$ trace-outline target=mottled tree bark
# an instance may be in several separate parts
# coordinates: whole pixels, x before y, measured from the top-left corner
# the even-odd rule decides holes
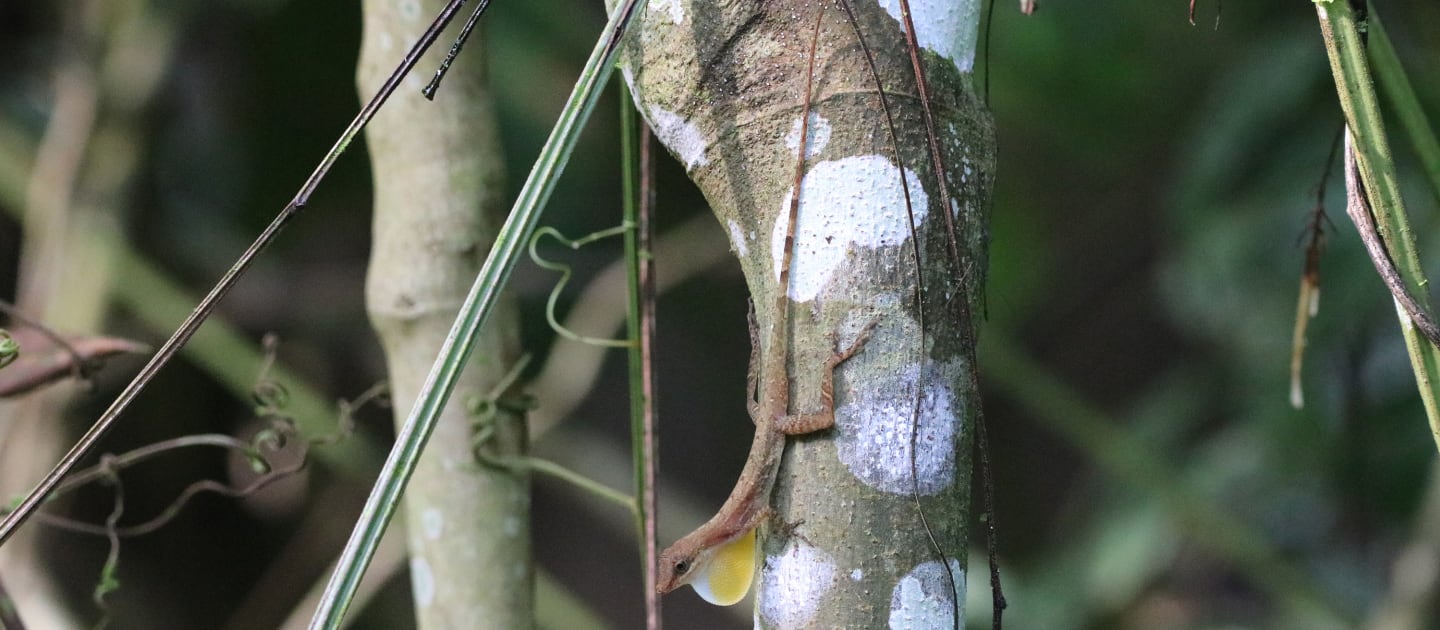
[[[431,103],[419,93],[424,80],[418,71],[410,76],[366,130],[375,184],[374,241],[367,286],[367,309],[385,348],[397,423],[406,418],[467,291],[493,241],[500,211],[502,174],[493,107],[485,81],[483,41],[471,41]],[[404,494],[412,585],[420,628],[498,627],[523,628],[532,626],[533,574],[530,561],[528,476],[478,465],[472,453],[472,421],[465,402],[486,396],[518,355],[518,328],[513,304],[507,299],[499,304],[481,340],[474,364],[466,368]],[[357,77],[362,96],[373,93],[444,3],[440,0],[364,0],[364,38]],[[524,430],[519,417],[500,415],[496,448],[500,454],[516,454],[524,447]],[[436,46],[419,67],[434,69],[448,47]]]
[[[772,501],[784,521],[801,523],[793,536],[770,530],[764,542],[756,618],[763,627],[951,627],[954,610],[963,606],[965,554],[970,516],[970,419],[977,403],[971,375],[974,337],[968,313],[976,312],[983,279],[986,220],[995,160],[994,127],[971,82],[980,11],[976,0],[911,0],[952,202],[946,209],[935,175],[898,0],[850,0],[896,120],[898,147],[888,130],[875,81],[847,15],[832,0],[714,1],[651,0],[640,32],[630,37],[623,68],[643,115],[704,192],[731,239],[758,309],[762,344],[769,344],[788,197],[793,184],[810,37],[818,12],[825,10],[816,53],[814,95],[790,289],[792,410],[813,410],[819,401],[818,381],[825,359],[872,320],[879,324],[864,351],[839,369],[835,389],[837,425],[833,431],[792,441]],[[935,550],[920,521],[923,508],[941,551]],[[914,296],[921,280],[927,295],[922,309]],[[902,177],[913,205],[907,210]],[[951,258],[951,235],[960,260]]]

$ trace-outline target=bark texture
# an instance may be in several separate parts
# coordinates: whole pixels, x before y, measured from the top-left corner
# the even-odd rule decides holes
[[[836,430],[792,441],[772,501],[783,520],[800,524],[794,537],[767,531],[757,602],[757,623],[763,627],[951,627],[957,600],[963,606],[965,553],[970,515],[970,419],[976,403],[971,374],[974,336],[968,313],[978,312],[995,155],[993,124],[971,83],[980,4],[969,0],[911,0],[952,202],[946,209],[936,180],[898,0],[850,0],[894,115],[899,144],[892,140],[865,54],[845,13],[835,2],[799,0],[651,1],[638,33],[631,35],[622,68],[646,120],[701,188],[731,239],[758,309],[762,344],[773,343],[774,302],[789,193],[792,189],[811,32],[822,7],[806,165],[797,224],[788,336],[791,349],[792,411],[814,410],[824,359],[873,320],[879,323],[865,350],[838,370],[835,389]],[[942,552],[935,550],[920,521],[922,508]],[[917,281],[925,284],[924,308],[915,300]],[[906,207],[902,176],[908,186],[914,216]],[[960,260],[949,254],[952,233]]]
[[[417,69],[366,129],[375,189],[373,249],[367,283],[367,310],[386,351],[397,424],[405,419],[470,285],[494,239],[501,197],[502,171],[492,102],[486,88],[482,42],[475,38],[455,64],[432,103],[419,93],[426,79]],[[496,627],[523,628],[532,626],[533,575],[530,560],[528,477],[479,465],[472,454],[472,417],[465,403],[485,397],[518,355],[517,324],[513,302],[499,304],[471,365],[465,370],[405,493],[406,522],[412,585],[420,628]],[[361,95],[371,95],[445,2],[439,0],[364,0],[364,34],[357,76]],[[496,454],[512,455],[524,449],[524,430],[519,417],[499,415]],[[418,68],[434,70],[448,47],[436,46]]]

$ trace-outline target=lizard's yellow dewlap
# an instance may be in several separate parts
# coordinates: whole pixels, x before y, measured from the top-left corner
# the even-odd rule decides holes
[[[690,584],[701,597],[712,604],[722,606],[730,606],[742,600],[750,588],[754,576],[756,532],[754,527],[737,539],[719,548],[701,575]]]

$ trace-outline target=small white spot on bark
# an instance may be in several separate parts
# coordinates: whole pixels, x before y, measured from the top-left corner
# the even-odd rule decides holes
[[[438,539],[443,531],[444,525],[444,516],[438,509],[432,508],[427,508],[422,513],[421,518],[422,530],[426,538],[432,540]]]
[[[657,12],[667,12],[671,22],[678,25],[684,21],[685,9],[681,0],[651,0],[648,5],[647,9]]]
[[[800,204],[795,230],[795,252],[791,262],[790,297],[798,303],[813,300],[847,260],[847,253],[851,246],[874,248],[899,246],[910,237],[912,227],[900,181],[901,171],[884,156],[866,155],[819,162],[802,179]],[[787,190],[772,232],[771,251],[774,277],[778,280],[788,221],[791,190]],[[909,189],[916,227],[922,225],[928,210],[928,196],[915,173],[907,167],[904,177]]]
[[[860,481],[881,491],[908,495],[916,491],[923,496],[933,495],[950,486],[955,474],[955,444],[963,415],[963,401],[958,400],[951,386],[960,364],[938,364],[927,362],[923,373],[913,364],[896,371],[873,374],[865,380],[851,384],[853,394],[836,411],[837,432],[836,439],[837,457]],[[918,339],[918,328],[907,318],[898,334]],[[920,388],[919,409],[915,408],[917,387]]]
[[[813,112],[809,116],[805,158],[809,159],[815,157],[827,146],[832,134],[833,128],[827,119]],[[793,121],[785,140],[787,147],[792,151],[799,150],[801,120],[797,118]]]
[[[748,253],[748,243],[741,228],[735,220],[729,220],[728,225],[732,245],[739,256],[744,258]]]
[[[808,626],[818,611],[821,602],[833,585],[837,571],[833,562],[825,552],[797,538],[792,538],[779,555],[767,555],[757,598],[757,619],[762,616],[767,624],[781,630]]]
[[[677,155],[686,167],[687,171],[692,170],[697,166],[707,164],[706,149],[706,140],[698,127],[679,116],[656,105],[649,107],[650,119],[656,135],[664,145]]]
[[[980,0],[912,0],[908,3],[911,10],[916,38],[920,46],[948,59],[963,73],[970,73],[973,68],[978,37]],[[903,34],[904,24],[899,0],[879,0],[880,5],[896,20]]]
[[[418,18],[421,12],[420,5],[418,0],[399,0],[397,6],[399,16],[405,20],[412,21]]]
[[[857,568],[851,571],[850,576],[850,580],[858,582],[863,579],[863,569]]]
[[[950,558],[947,562],[952,573],[947,574],[944,566],[933,560],[922,563],[901,579],[892,591],[891,604],[888,627],[892,629],[935,628],[953,627],[957,611],[963,626],[966,585],[965,573],[956,559]],[[950,574],[954,575],[954,589],[950,584]]]
[[[413,595],[416,605],[423,608],[431,604],[435,596],[435,583],[433,573],[426,560],[422,557],[412,557],[410,564]]]

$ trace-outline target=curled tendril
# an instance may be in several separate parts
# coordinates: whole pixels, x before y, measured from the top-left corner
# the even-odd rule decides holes
[[[505,375],[483,396],[473,397],[465,402],[467,411],[473,417],[471,446],[477,458],[483,461],[489,458],[484,452],[484,447],[493,435],[495,416],[501,411],[513,413],[523,413],[536,407],[535,397],[522,393],[506,394],[514,385],[533,357],[527,353],[520,357]]]
[[[273,483],[293,475],[305,468],[312,448],[338,443],[351,434],[355,426],[354,412],[367,405],[388,406],[388,386],[383,382],[371,387],[353,400],[340,400],[337,427],[332,433],[302,440],[296,461],[277,468],[266,455],[280,450],[300,435],[294,419],[280,410],[288,403],[288,390],[266,377],[273,364],[275,341],[268,335],[264,343],[265,359],[252,394],[260,415],[269,425],[248,441],[221,434],[190,435],[140,447],[119,455],[107,454],[93,467],[73,473],[56,491],[57,496],[93,482],[114,487],[118,503],[122,489],[120,471],[169,452],[192,447],[216,447],[229,450],[245,458],[256,478],[244,487],[232,487],[222,482],[206,479],[193,482],[158,514],[143,522],[122,527],[118,525],[118,510],[103,524],[88,523],[40,511],[36,516],[42,523],[60,530],[81,534],[106,537],[116,550],[119,538],[143,535],[156,531],[174,519],[193,497],[207,493],[236,498],[251,496]],[[16,497],[0,508],[0,515],[11,513],[23,499]]]
[[[270,373],[277,359],[279,339],[274,333],[266,333],[261,342],[263,357],[254,385],[251,390],[252,399],[256,405],[256,415],[263,417],[284,416],[281,412],[289,404],[290,394],[287,388],[281,383],[271,378]]]
[[[555,317],[555,307],[560,294],[572,275],[571,266],[546,260],[538,254],[537,245],[541,238],[548,235],[573,250],[577,250],[588,243],[608,237],[619,235],[633,229],[635,225],[624,221],[621,225],[596,232],[576,240],[570,240],[557,230],[551,227],[544,227],[538,230],[531,239],[529,246],[529,253],[533,262],[542,268],[560,273],[561,277],[552,290],[546,303],[546,318],[551,328],[558,334],[570,340],[602,347],[629,348],[635,344],[634,340],[626,339],[600,339],[577,334],[560,324]]]
[[[299,432],[292,418],[278,416],[271,418],[267,428],[256,433],[251,440],[251,447],[258,455],[267,452],[275,452],[284,449],[291,439]]]
[[[289,390],[283,384],[273,380],[265,379],[256,383],[251,392],[252,398],[256,405],[256,415],[267,416],[280,415],[280,411],[288,406],[290,398]]]

